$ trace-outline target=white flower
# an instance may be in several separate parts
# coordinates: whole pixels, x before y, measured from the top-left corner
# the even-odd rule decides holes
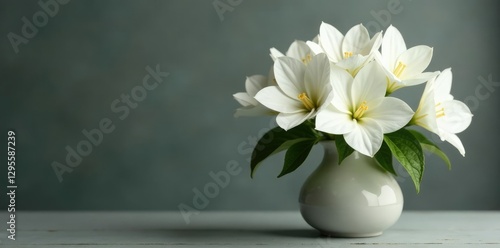
[[[418,108],[411,122],[413,124],[418,125],[440,136],[441,140],[447,141],[458,149],[461,154],[465,157],[465,149],[462,143],[456,134],[462,132],[470,125],[473,116],[467,105],[460,101],[454,100],[450,92],[452,84],[452,73],[450,67],[441,73],[440,75],[429,80],[425,88]]]
[[[345,38],[336,28],[329,24],[323,22],[320,27],[319,44],[309,41],[307,43],[314,53],[326,53],[330,61],[336,65],[348,71],[351,75],[355,76],[362,67],[372,59],[372,54],[380,47],[382,39],[381,32],[377,33],[371,40],[367,29],[361,24],[354,26],[346,33]]]
[[[270,86],[263,89],[256,94],[255,99],[267,107],[278,112],[277,123],[281,128],[287,130],[299,125],[308,119],[313,118],[320,109],[323,108],[330,99],[331,92],[330,79],[330,65],[326,55],[321,54],[312,57],[310,62],[306,65],[297,59],[289,57],[281,57],[277,58],[274,64],[274,73],[278,86]]]
[[[368,156],[373,156],[381,147],[383,140],[383,134],[393,132],[398,130],[405,126],[413,116],[413,112],[407,104],[399,99],[391,97],[385,97],[386,89],[386,82],[384,73],[378,64],[374,60],[362,68],[354,79],[343,70],[331,71],[332,76],[333,98],[330,105],[319,113],[316,118],[316,129],[325,132],[333,134],[343,135],[346,141],[351,147],[359,152]]]
[[[277,85],[273,82],[274,78],[272,67],[270,71],[268,77],[261,75],[255,75],[248,77],[245,82],[245,86],[246,92],[240,92],[233,95],[233,97],[243,106],[237,109],[234,115],[235,117],[246,116],[250,116],[269,115],[275,112],[267,108],[261,104],[254,98],[258,91],[268,86],[273,85]]]
[[[268,86],[275,86],[277,85],[273,70],[272,66],[267,78],[261,75],[255,75],[248,77],[245,83],[246,92],[240,92],[233,95],[233,96],[243,107],[237,109],[234,117],[247,116],[254,116],[276,114],[276,112],[262,105],[254,98],[258,91]],[[308,45],[304,41],[296,40],[290,46],[285,55],[275,48],[274,47],[270,49],[270,55],[274,62],[278,57],[292,57],[301,60],[304,64],[308,64],[312,58],[312,53]]]
[[[428,66],[432,58],[433,50],[431,47],[420,45],[407,49],[404,39],[398,29],[391,25],[387,29],[382,41],[381,54],[377,53],[375,56],[386,72],[388,85],[387,90],[389,94],[402,87],[417,85],[425,82],[436,75],[434,72],[423,72]]]
[[[286,53],[286,55],[282,53],[274,47],[270,49],[270,55],[274,62],[277,58],[281,57],[285,56],[294,58],[300,60],[305,64],[307,65],[311,60],[313,55],[311,50],[308,45],[304,41],[296,40],[290,46]]]

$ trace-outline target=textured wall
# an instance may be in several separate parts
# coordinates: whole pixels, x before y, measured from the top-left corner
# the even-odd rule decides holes
[[[247,159],[250,143],[272,123],[270,118],[232,118],[237,105],[231,95],[244,89],[245,75],[266,74],[271,62],[267,50],[273,46],[284,51],[294,39],[308,40],[317,34],[321,21],[331,23],[344,33],[355,24],[362,23],[374,30],[378,27],[387,28],[389,21],[402,31],[408,46],[423,44],[434,47],[434,57],[428,70],[433,71],[452,67],[454,75],[452,94],[461,101],[467,98],[475,116],[469,129],[459,135],[468,151],[465,159],[448,143],[440,143],[452,160],[453,168],[450,172],[436,157],[428,157],[421,193],[417,195],[408,176],[399,178],[405,197],[405,209],[500,209],[500,140],[499,118],[500,88],[495,86],[484,87],[480,78],[500,82],[498,3],[494,1],[420,1],[401,0],[393,13],[388,10],[395,1],[232,1],[228,11],[219,16],[213,3],[229,4],[227,0],[204,1],[74,1],[48,9],[52,16],[37,14],[44,9],[35,1],[2,1],[0,8],[0,43],[2,135],[6,141],[6,131],[10,128],[17,130],[17,204],[19,209],[137,209],[176,210],[180,202],[192,207],[195,191],[214,181],[209,173],[225,170],[228,164],[233,174],[230,183],[211,199],[206,209],[298,209],[297,197],[301,184],[319,161],[322,151],[316,147],[306,165],[286,177],[277,179],[283,155],[278,155],[264,163],[254,179],[250,179]],[[80,162],[74,160],[75,167],[62,175],[60,183],[52,167],[53,162],[65,163],[66,145],[75,150],[79,142],[87,140],[81,130],[90,131],[102,125],[102,140],[94,133],[96,144]],[[23,34],[23,16],[30,20],[35,17],[39,26],[36,33],[28,28],[24,30],[28,37],[16,46],[17,54],[8,37],[8,33]],[[398,91],[415,109],[423,87]],[[144,77],[157,68],[165,73],[150,78],[142,87]],[[6,182],[6,167],[3,161],[0,188],[4,193]],[[6,197],[0,197],[1,209],[7,206]],[[136,94],[129,102],[121,95]]]

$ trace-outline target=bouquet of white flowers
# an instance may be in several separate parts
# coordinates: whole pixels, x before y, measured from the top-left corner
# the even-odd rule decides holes
[[[331,25],[322,23],[317,37],[312,41],[293,41],[285,55],[274,48],[269,49],[274,63],[267,76],[255,75],[247,78],[245,84],[246,92],[234,93],[234,98],[243,106],[236,111],[235,116],[275,115],[278,126],[267,133],[260,139],[253,152],[251,164],[252,175],[260,162],[272,154],[286,150],[285,161],[280,177],[297,169],[307,157],[312,147],[321,140],[334,140],[339,154],[339,163],[354,151],[374,158],[383,169],[395,174],[392,163],[393,155],[408,172],[412,179],[418,192],[424,169],[423,149],[427,149],[438,155],[450,166],[450,160],[437,146],[418,131],[406,128],[415,125],[420,126],[434,133],[457,148],[461,154],[465,156],[465,149],[456,134],[466,129],[471,123],[472,115],[468,107],[464,103],[454,99],[450,92],[452,81],[452,73],[450,67],[440,72],[424,72],[431,60],[433,51],[431,47],[420,45],[408,49],[400,32],[391,25],[382,36],[382,31],[370,38],[368,31],[362,24],[354,26],[344,35]],[[397,89],[426,83],[419,105],[415,111],[404,101],[390,95]]]

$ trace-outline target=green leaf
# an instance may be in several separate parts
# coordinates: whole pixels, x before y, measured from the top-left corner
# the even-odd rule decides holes
[[[269,156],[279,152],[287,149],[296,143],[304,140],[305,139],[317,139],[317,132],[306,122],[298,126],[287,131],[286,131],[280,127],[276,127],[272,129],[262,136],[257,143],[253,151],[250,164],[251,168],[251,176],[252,178],[259,164]]]
[[[381,147],[374,157],[377,162],[378,165],[385,170],[395,175],[397,175],[393,167],[393,156],[391,151],[389,147],[386,143],[387,142],[383,142]]]
[[[434,143],[428,139],[421,133],[415,130],[409,130],[417,139],[420,143],[423,149],[431,152],[439,157],[444,161],[447,166],[450,171],[451,169],[451,163],[449,159],[445,153]]]
[[[342,161],[354,152],[354,149],[349,146],[346,142],[343,136],[344,135],[335,135],[335,141],[337,150],[339,157],[339,166],[342,162]]]
[[[278,176],[278,178],[283,176],[297,169],[305,160],[309,154],[312,148],[318,141],[317,139],[307,139],[296,143],[290,147],[286,153],[285,158],[284,164],[283,168],[281,172]]]
[[[407,171],[412,179],[414,183],[417,193],[419,192],[423,174],[424,170],[424,158],[421,145],[417,139],[408,130],[404,129],[397,130],[398,131],[384,135],[384,140],[387,144],[393,154],[396,158]]]

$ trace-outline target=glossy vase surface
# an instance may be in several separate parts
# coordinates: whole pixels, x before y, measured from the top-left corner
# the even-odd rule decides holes
[[[381,235],[383,231],[393,225],[400,217],[403,207],[403,196],[400,188],[393,175],[379,167],[373,158],[363,155],[355,151],[339,165],[336,147],[334,141],[323,141],[324,155],[322,162],[318,167],[308,178],[302,187],[299,199],[301,214],[308,224],[320,231],[323,235],[341,237],[368,237]]]

